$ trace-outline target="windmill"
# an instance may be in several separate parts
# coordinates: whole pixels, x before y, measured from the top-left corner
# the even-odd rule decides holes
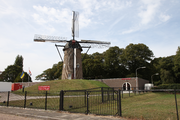
[[[81,56],[82,48],[88,48],[87,53],[86,51],[86,55],[90,48],[95,47],[108,47],[110,44],[110,42],[106,42],[90,40],[83,40],[79,41],[75,40],[75,37],[78,37],[79,27],[78,19],[79,15],[78,12],[73,11],[72,28],[72,40],[67,40],[66,38],[57,36],[53,36],[39,35],[35,34],[34,39],[35,42],[44,42],[61,43],[67,43],[64,45],[55,45],[57,49],[61,59],[63,62],[62,79],[81,79],[83,78],[82,65],[82,61]],[[60,53],[58,49],[58,47],[63,47],[64,55],[64,61],[63,61]]]

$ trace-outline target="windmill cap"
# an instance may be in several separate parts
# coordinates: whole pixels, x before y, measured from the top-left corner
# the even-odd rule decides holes
[[[74,40],[69,40],[71,41],[68,41],[63,50],[64,51],[67,49],[72,48],[76,48],[81,50],[82,52],[82,47],[81,46],[78,42]]]

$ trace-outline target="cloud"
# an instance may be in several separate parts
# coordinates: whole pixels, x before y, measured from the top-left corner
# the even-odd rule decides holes
[[[125,30],[120,34],[127,34],[132,33],[138,31],[143,31],[149,29],[153,27],[155,27],[167,21],[172,17],[167,14],[168,13],[162,12],[164,10],[165,12],[164,8],[164,4],[163,2],[165,1],[159,0],[154,0],[156,1],[150,0],[141,0],[139,3],[140,7],[138,8],[137,9],[138,12],[133,14],[137,14],[134,16],[132,16],[133,21],[134,21],[132,25],[128,28],[130,29]]]
[[[35,6],[34,4],[33,8],[37,11],[36,12],[32,14],[32,16],[37,23],[40,24],[44,24],[50,22],[63,23],[67,23],[70,19],[72,15],[68,14],[72,12],[71,11],[70,9],[65,9],[67,8],[63,9],[59,10],[60,9],[56,9],[52,7],[40,6],[41,5]]]
[[[34,13],[32,16],[37,23],[40,24],[44,24],[48,22],[44,19],[38,14]]]
[[[139,11],[138,15],[141,19],[141,24],[147,24],[151,22],[155,16],[158,11],[158,7],[160,6],[160,1],[158,0],[152,1],[154,0],[142,0],[143,5],[140,7],[140,13]]]
[[[109,31],[122,20],[124,17],[119,17],[115,22],[110,25],[109,30]]]
[[[128,30],[123,31],[121,34],[127,34],[135,32],[139,30],[138,26],[137,28],[131,28]]]
[[[114,0],[113,2],[111,1],[102,1],[98,3],[103,5],[101,5],[101,9],[114,11],[118,11],[127,7],[129,7],[133,4],[132,3],[131,1],[126,1]]]
[[[160,20],[164,22],[168,21],[171,17],[168,15],[161,14],[159,18],[160,18]]]
[[[13,7],[6,2],[8,1],[1,1],[0,8],[0,16],[5,15],[13,14],[15,12]]]

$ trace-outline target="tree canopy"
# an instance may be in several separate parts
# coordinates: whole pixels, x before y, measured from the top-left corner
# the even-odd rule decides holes
[[[149,48],[149,47],[144,44],[141,43],[137,44],[132,44],[133,43],[130,44],[124,48],[120,48],[117,46],[111,47],[107,50],[102,53],[98,53],[98,52],[91,54],[82,54],[82,58],[84,58],[82,62],[83,70],[83,75],[84,79],[91,79],[112,78],[137,77],[136,76],[136,70],[137,68],[145,66],[147,68],[138,70],[137,75],[138,73],[138,77],[149,80],[151,82],[152,75],[156,74],[154,73],[159,73],[159,75],[157,75],[153,76],[153,80],[155,85],[170,83],[180,83],[180,47],[178,47],[176,54],[171,56],[155,58],[153,53]],[[36,75],[36,79],[52,80],[57,79],[61,79],[62,66],[62,62],[57,63],[59,64],[55,64],[51,67],[53,68],[48,68],[47,70],[43,71],[43,73],[37,76]]]
[[[19,55],[18,54],[15,60],[14,65],[16,65],[22,68],[23,68],[23,57]]]
[[[45,81],[50,80],[61,79],[62,71],[62,62],[57,63],[59,64],[55,64],[51,67],[53,68],[49,68],[44,71],[43,72],[43,73],[37,76],[36,75],[36,80],[44,80]]]
[[[178,47],[176,54],[174,57],[174,64],[173,69],[175,73],[174,73],[177,79],[178,78],[180,78],[180,47]],[[178,82],[180,82],[180,79],[178,79],[177,83]]]
[[[23,82],[21,81],[26,82],[32,82],[31,79],[31,77],[25,72],[24,71],[25,75],[23,79],[20,78],[20,76],[23,70],[23,57],[19,55],[18,54],[13,65],[11,65],[7,66],[7,67],[2,73],[0,76],[0,81],[13,82]]]

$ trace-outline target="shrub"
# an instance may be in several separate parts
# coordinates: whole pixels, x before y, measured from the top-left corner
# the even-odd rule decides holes
[[[153,88],[154,89],[180,89],[180,84],[162,84],[157,87]]]

